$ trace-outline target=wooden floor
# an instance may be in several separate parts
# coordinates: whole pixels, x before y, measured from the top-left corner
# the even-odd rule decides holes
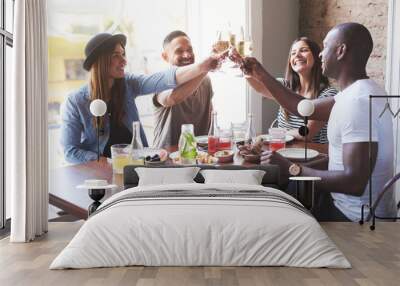
[[[370,231],[368,225],[360,226],[354,223],[324,223],[323,227],[344,253],[352,264],[353,268],[349,270],[327,269],[311,269],[280,267],[133,267],[80,270],[48,270],[49,264],[67,243],[81,226],[82,222],[64,223],[50,223],[48,235],[32,243],[26,244],[10,244],[7,238],[0,241],[0,285],[4,286],[31,285],[58,285],[78,286],[89,285],[138,285],[142,286],[159,285],[175,286],[184,285],[247,285],[251,286],[272,285],[367,285],[380,285],[385,286],[400,285],[400,223],[378,223],[376,231]]]

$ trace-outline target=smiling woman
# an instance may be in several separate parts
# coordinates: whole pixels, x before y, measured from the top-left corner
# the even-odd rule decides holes
[[[95,34],[105,31],[111,33],[122,33],[127,36],[125,48],[127,49],[126,60],[124,67],[125,73],[134,71],[143,74],[153,73],[165,68],[158,49],[160,40],[170,31],[179,27],[185,26],[185,4],[186,0],[173,0],[168,2],[160,0],[142,1],[111,1],[105,0],[95,1],[89,0],[84,2],[76,0],[67,1],[57,0],[48,0],[48,10],[49,68],[49,148],[50,170],[68,164],[65,160],[60,144],[61,130],[61,111],[60,106],[64,106],[68,94],[85,84],[89,75],[82,65],[85,56],[83,52],[86,42]],[[151,97],[144,96],[135,100],[138,112],[147,138],[151,143],[153,120]],[[149,15],[154,13],[158,14],[156,23]],[[65,65],[72,61],[77,64],[71,65]],[[141,11],[133,14],[127,11]],[[150,29],[152,36],[148,37]],[[115,54],[116,59],[121,54]]]
[[[286,69],[285,78],[282,82],[286,87],[308,99],[313,99],[323,97],[333,96],[337,93],[336,89],[330,87],[328,79],[322,74],[321,61],[319,57],[321,50],[317,43],[306,37],[300,37],[294,41],[289,52]],[[278,114],[278,126],[289,130],[288,133],[300,141],[305,138],[299,134],[298,130],[304,123],[303,119],[297,116],[290,114],[288,111],[281,107]],[[309,132],[308,138],[316,143],[328,143],[326,124],[318,121],[309,121],[308,126]]]

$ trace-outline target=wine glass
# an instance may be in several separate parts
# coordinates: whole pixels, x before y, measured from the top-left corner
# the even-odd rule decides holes
[[[218,30],[217,33],[216,39],[213,45],[213,52],[218,53],[220,53],[219,54],[224,52],[230,48],[230,41],[231,41],[229,32],[225,30]],[[217,70],[220,72],[224,72],[225,74],[225,66],[226,60],[223,60],[221,63],[221,67]]]
[[[243,61],[243,58],[247,57],[252,55],[253,47],[253,43],[251,39],[251,37],[244,38],[242,33],[242,35],[238,40],[235,46],[231,48],[230,52],[230,56],[234,55],[235,60],[233,60],[236,64],[232,67],[234,68],[239,68]],[[234,74],[235,76],[242,77],[244,76],[243,72],[240,70]],[[242,32],[243,34],[243,29]]]
[[[250,36],[245,40],[244,45],[244,52],[242,56],[247,57],[251,56],[252,55],[253,47],[253,42]]]
[[[220,30],[218,31],[217,32],[217,36],[215,41],[213,45],[213,50],[218,53],[222,53],[228,49],[229,49],[230,45],[230,39],[228,31]]]

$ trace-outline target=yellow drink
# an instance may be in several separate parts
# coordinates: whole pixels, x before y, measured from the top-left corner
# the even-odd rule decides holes
[[[112,164],[114,173],[118,174],[122,174],[123,172],[123,168],[128,165],[132,164],[132,161],[129,154],[120,154],[122,155],[117,155],[112,158]]]
[[[231,42],[227,41],[220,40],[216,42],[214,46],[215,50],[219,53],[223,52],[229,48],[229,45],[230,43]]]
[[[132,165],[144,165],[144,159],[132,159],[131,162]]]
[[[230,45],[234,47],[236,43],[236,35],[231,33],[230,34],[229,40],[230,44]]]
[[[243,57],[245,56],[245,42],[243,41],[238,41],[236,48],[239,54]]]
[[[244,44],[244,55],[248,57],[249,56],[251,56],[253,48],[252,41],[245,41]]]

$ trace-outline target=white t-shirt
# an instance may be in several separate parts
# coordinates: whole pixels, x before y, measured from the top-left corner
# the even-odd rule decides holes
[[[386,92],[381,88],[371,79],[363,79],[355,82],[339,93],[335,97],[335,103],[332,109],[328,123],[329,157],[329,170],[344,170],[343,161],[343,144],[347,143],[362,142],[369,142],[369,95],[386,95]],[[372,176],[372,203],[383,188],[384,184],[393,177],[393,162],[394,158],[392,117],[389,112],[385,112],[381,117],[379,117],[385,106],[386,98],[373,98],[372,103],[372,142],[378,142],[378,152],[376,164]],[[331,193],[335,206],[345,214],[350,220],[355,221],[360,220],[361,210],[361,205],[369,203],[369,183],[362,196],[358,197],[340,193]],[[376,216],[394,216],[396,212],[394,192],[390,191],[382,200],[379,205],[376,212]],[[364,155],[368,157],[369,153]],[[365,168],[369,168],[368,164]],[[365,215],[368,211],[367,207]]]

